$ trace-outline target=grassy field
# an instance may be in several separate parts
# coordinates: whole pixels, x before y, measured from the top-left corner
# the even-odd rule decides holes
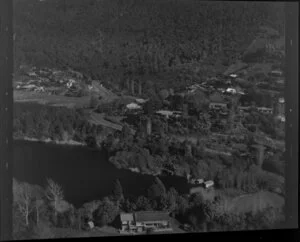
[[[24,91],[14,91],[14,101],[17,102],[33,102],[45,105],[58,106],[64,106],[69,108],[80,107],[87,107],[89,106],[90,98],[89,96],[79,97],[71,97],[56,95],[50,95],[43,93],[32,92]]]
[[[229,208],[232,212],[237,213],[254,212],[254,213],[265,208],[269,206],[276,208],[280,208],[283,207],[285,202],[283,197],[274,193],[266,191],[260,191],[260,192],[252,194],[242,195],[233,199],[231,202],[230,208]]]
[[[101,228],[97,228],[91,231],[83,231],[71,229],[58,228],[54,229],[55,238],[72,238],[93,237],[120,236],[119,232],[115,229],[111,227],[105,227]]]

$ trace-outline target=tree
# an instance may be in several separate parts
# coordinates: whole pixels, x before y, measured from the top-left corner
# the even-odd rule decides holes
[[[101,205],[98,208],[94,213],[95,221],[97,225],[102,226],[112,223],[115,219],[119,213],[119,208],[118,204],[114,203],[114,202],[109,200],[108,198],[104,198]]]
[[[13,199],[20,213],[25,221],[25,225],[29,227],[29,216],[32,212],[34,209],[33,190],[31,185],[27,183],[21,183],[14,179],[13,182]]]
[[[52,179],[47,179],[47,185],[45,193],[46,198],[48,199],[54,211],[54,222],[56,225],[57,221],[57,215],[59,210],[66,210],[63,208],[64,209],[60,209],[60,205],[65,205],[64,203],[62,204],[64,198],[64,194],[61,186],[53,181]]]
[[[41,187],[37,185],[33,186],[33,192],[34,204],[36,219],[36,223],[38,227],[39,225],[40,220],[40,216],[44,211],[45,213],[46,206],[45,208],[44,193],[44,189]]]
[[[119,200],[123,200],[124,199],[123,190],[123,189],[119,180],[120,179],[117,179],[114,184],[114,187],[112,193],[114,198],[119,201]]]
[[[139,196],[137,199],[136,204],[136,208],[139,212],[139,210],[144,211],[150,210],[152,209],[151,204],[147,197],[143,196]]]
[[[166,100],[164,99],[168,98],[169,94],[169,91],[165,89],[161,89],[163,90],[159,91],[159,95],[162,100]]]
[[[98,200],[94,200],[94,201],[86,203],[83,206],[83,210],[82,210],[80,215],[84,215],[88,220],[92,220],[94,219],[93,216],[94,213],[102,203]]]
[[[165,195],[166,191],[166,189],[164,185],[161,180],[157,177],[156,176],[153,184],[152,184],[148,190],[148,197],[154,199],[155,199],[164,195]]]
[[[191,144],[187,141],[184,142],[185,152],[185,156],[188,157],[192,157],[192,149]]]
[[[159,206],[161,210],[167,210],[171,212],[175,210],[176,208],[176,202],[178,195],[177,191],[172,187],[165,195],[160,197],[159,202]]]
[[[94,95],[93,94],[90,98],[89,107],[95,109],[93,108],[97,108],[98,102],[98,98]]]

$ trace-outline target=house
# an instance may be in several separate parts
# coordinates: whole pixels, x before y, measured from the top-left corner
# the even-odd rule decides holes
[[[131,104],[127,104],[126,107],[126,108],[131,110],[136,109],[141,109],[141,106],[137,105],[139,104],[133,103],[129,103]]]
[[[214,182],[211,180],[204,182],[204,186],[205,188],[209,188],[214,186]]]
[[[136,102],[140,104],[143,104],[147,102],[149,100],[147,99],[135,99]]]
[[[168,110],[160,110],[156,112],[158,114],[166,117],[167,118],[168,118],[173,115],[173,112]]]
[[[238,106],[238,111],[242,113],[246,112],[250,112],[249,111],[251,108],[251,106]]]
[[[261,107],[257,107],[257,109],[260,113],[267,114],[273,114],[273,108]]]
[[[227,93],[236,94],[237,93],[236,89],[232,88],[227,88],[226,91]]]
[[[33,84],[28,84],[30,85],[24,85],[23,88],[28,90],[32,90],[36,88],[37,88],[37,86]]]
[[[283,72],[280,70],[272,70],[270,73],[270,75],[275,76],[282,76]]]
[[[209,107],[211,109],[219,110],[217,109],[227,109],[227,104],[224,100],[222,96],[218,93],[213,93],[209,98],[210,102]]]
[[[180,111],[174,111],[164,110],[160,110],[155,113],[166,117],[167,118],[173,117],[177,118],[181,116],[182,116],[182,112]]]
[[[279,113],[282,113],[283,115],[284,111],[284,107],[285,101],[284,97],[282,97],[278,99],[278,105],[281,106],[277,108],[282,109]]]
[[[119,232],[140,233],[144,233],[150,230],[154,232],[172,231],[172,229],[169,215],[167,212],[153,211],[138,211],[140,212],[128,213],[122,213],[120,214],[121,226],[121,231]]]
[[[126,231],[135,230],[136,228],[135,229],[134,217],[132,213],[121,213],[120,215],[121,225],[121,229],[122,231]]]

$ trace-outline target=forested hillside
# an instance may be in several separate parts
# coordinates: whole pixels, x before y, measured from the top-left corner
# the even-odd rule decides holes
[[[44,1],[30,0],[14,0],[15,50],[15,68],[23,64],[54,67],[70,67],[96,79],[105,80],[117,89],[124,85],[124,75],[153,76],[160,76],[164,73],[180,73],[183,69],[188,71],[192,79],[202,76],[209,70],[227,66],[236,60],[251,42],[255,36],[260,25],[267,24],[282,33],[284,29],[283,22],[284,17],[282,4],[269,2],[208,2],[192,0],[165,0],[161,1],[153,0],[88,0],[48,0]],[[163,86],[167,83],[168,78],[174,79],[173,75],[164,79]]]

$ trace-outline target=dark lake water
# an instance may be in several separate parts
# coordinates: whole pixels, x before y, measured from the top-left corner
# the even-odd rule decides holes
[[[51,178],[63,187],[65,195],[65,199],[73,204],[77,207],[81,206],[83,203],[98,199],[110,194],[113,188],[114,180],[119,179],[123,188],[125,197],[130,196],[145,195],[148,187],[153,183],[154,176],[136,173],[123,169],[118,169],[108,161],[108,154],[104,151],[93,150],[86,147],[72,146],[68,146],[25,141],[14,141],[14,177],[21,181],[25,181],[32,184],[37,184],[42,186],[46,186],[46,178]],[[160,178],[167,188],[174,187],[180,193],[187,193],[189,188],[185,178],[173,176],[162,176]]]

